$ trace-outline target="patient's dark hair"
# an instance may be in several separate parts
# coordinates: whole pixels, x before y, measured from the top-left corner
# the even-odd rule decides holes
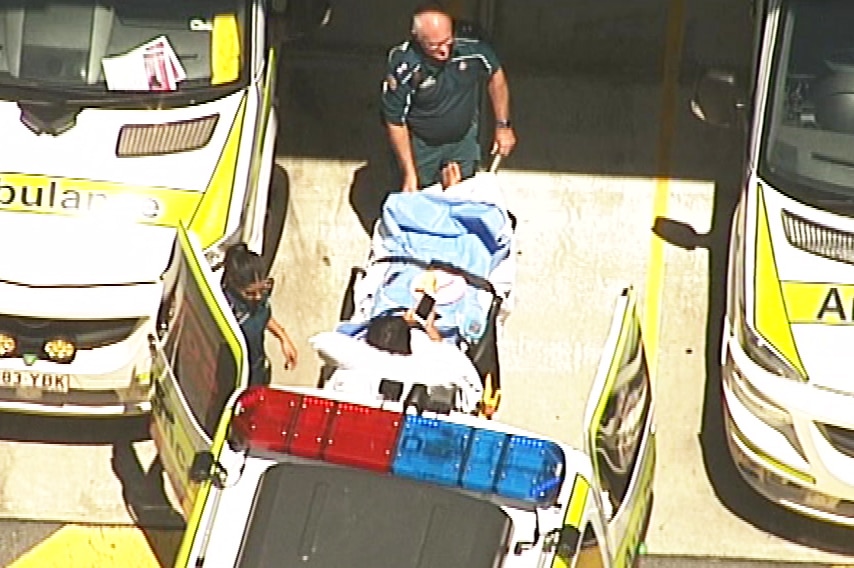
[[[408,324],[401,316],[385,315],[371,320],[367,327],[366,343],[378,349],[397,354],[407,355],[411,355],[410,334],[410,328]]]
[[[226,251],[223,263],[224,267],[223,278],[226,284],[236,290],[240,290],[254,283],[265,280],[267,276],[264,262],[261,256],[249,250],[245,243],[239,243],[230,246]]]

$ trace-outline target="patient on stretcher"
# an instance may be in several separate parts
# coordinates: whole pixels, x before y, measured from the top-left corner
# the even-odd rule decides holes
[[[328,389],[380,399],[381,381],[396,381],[403,385],[403,396],[415,385],[422,385],[428,389],[435,387],[456,388],[457,392],[453,407],[456,411],[474,413],[483,391],[480,377],[470,359],[454,345],[442,341],[433,324],[434,313],[429,317],[423,330],[419,328],[409,311],[401,315],[385,315],[375,318],[368,323],[363,340],[338,332],[323,332],[310,339],[311,343],[325,361],[336,369],[326,384]]]

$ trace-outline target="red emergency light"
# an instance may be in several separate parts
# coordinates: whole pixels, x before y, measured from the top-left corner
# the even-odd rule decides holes
[[[240,398],[236,406],[232,427],[236,439],[253,448],[274,451],[377,471],[388,471],[397,439],[401,415],[393,412],[265,387],[250,387]]]

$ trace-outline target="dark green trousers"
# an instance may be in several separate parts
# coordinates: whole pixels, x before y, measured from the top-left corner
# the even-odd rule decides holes
[[[463,179],[472,177],[478,169],[481,157],[481,151],[478,139],[478,131],[476,123],[473,123],[464,137],[460,141],[438,145],[431,145],[413,134],[411,138],[411,143],[419,180],[420,189],[441,182],[441,170],[444,165],[454,161],[459,163]],[[394,162],[397,182],[402,185],[402,173],[395,158]]]

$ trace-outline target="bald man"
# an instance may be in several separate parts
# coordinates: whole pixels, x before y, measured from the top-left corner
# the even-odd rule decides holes
[[[390,50],[381,99],[381,110],[398,168],[401,191],[415,191],[442,181],[442,169],[450,162],[458,163],[462,179],[473,176],[479,166],[481,151],[478,141],[478,91],[485,80],[495,119],[492,151],[507,157],[514,148],[516,139],[510,119],[510,95],[505,74],[492,47],[481,40],[454,36],[454,23],[449,14],[436,4],[428,4],[416,10],[412,19],[412,38]]]

